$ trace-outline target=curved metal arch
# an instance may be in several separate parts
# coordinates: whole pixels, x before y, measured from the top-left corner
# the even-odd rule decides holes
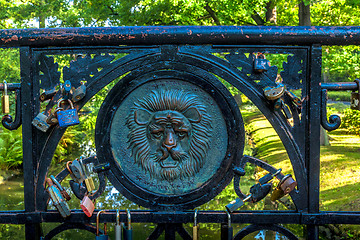
[[[234,240],[240,240],[252,233],[261,230],[269,230],[274,231],[280,233],[285,236],[290,240],[298,240],[298,239],[292,232],[285,228],[279,225],[272,224],[270,225],[251,225],[247,226],[239,231],[235,236],[233,239]]]
[[[230,64],[230,63],[223,60],[210,54],[202,55],[198,52],[178,52],[182,55],[181,60],[206,70],[208,70],[220,77],[234,86],[248,97],[258,108],[272,125],[280,138],[287,152],[293,167],[296,178],[298,182],[299,194],[293,194],[293,198],[305,199],[307,190],[307,183],[305,163],[299,147],[290,129],[291,127],[287,122],[283,116],[276,112],[271,111],[266,103],[267,101],[254,85],[252,85],[250,81],[246,81],[247,76],[242,76],[243,74],[235,67]],[[299,205],[299,209],[305,209],[306,205],[305,201],[298,201]]]
[[[94,234],[96,234],[96,228],[95,226],[91,224],[73,223],[63,223],[50,231],[44,238],[45,240],[49,240],[51,239],[60,233],[67,230],[76,229],[85,230],[90,232]],[[103,233],[103,232],[100,228],[99,231],[102,235]]]
[[[130,71],[136,71],[139,67],[159,61],[179,62],[186,63],[212,73],[227,81],[245,94],[259,109],[269,121],[277,132],[287,151],[293,167],[299,185],[300,193],[307,192],[306,172],[303,159],[298,146],[283,116],[270,110],[266,104],[266,100],[258,90],[258,89],[249,82],[245,80],[246,78],[238,69],[227,62],[210,54],[202,55],[197,52],[174,52],[174,56],[169,57],[157,51],[151,55],[145,54],[133,58],[127,61],[120,59],[111,64],[109,70],[92,81],[85,97],[77,107],[81,109],[95,94],[112,81]],[[52,157],[57,145],[51,144],[49,142],[55,143],[59,141],[65,131],[56,126],[50,134],[46,142],[39,160],[37,179],[37,205],[45,209],[46,205],[40,196],[43,196],[44,190],[44,179],[50,165]],[[297,206],[302,210],[306,206]],[[169,67],[166,63],[164,67]]]
[[[154,51],[153,55],[149,55],[148,53],[138,54],[140,53],[134,53],[135,57],[124,56],[125,60],[121,58],[110,65],[108,69],[104,74],[100,74],[97,78],[92,80],[88,87],[87,93],[83,100],[74,105],[79,111],[97,92],[98,92],[104,87],[112,81],[130,71],[136,70],[139,67],[144,63],[151,62],[154,56],[161,56],[160,51]],[[40,133],[45,142],[39,158],[35,180],[36,184],[36,204],[38,210],[45,210],[47,203],[46,198],[48,196],[45,191],[45,177],[49,169],[53,155],[61,138],[67,129],[61,128],[57,125],[48,134]],[[115,69],[119,69],[118,73],[114,74]]]

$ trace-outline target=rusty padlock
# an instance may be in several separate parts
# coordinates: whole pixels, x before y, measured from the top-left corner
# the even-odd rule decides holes
[[[93,213],[95,208],[95,204],[94,203],[88,196],[89,195],[85,195],[85,197],[81,200],[80,205],[81,208],[87,217],[91,217]]]
[[[358,89],[356,93],[354,90],[351,94],[351,103],[350,108],[353,110],[360,110],[360,84],[359,79],[357,79],[353,82],[356,82]]]
[[[269,86],[263,89],[264,93],[264,96],[269,100],[273,101],[278,99],[283,96],[283,95],[285,92],[285,85],[281,83],[277,83],[277,87],[276,85],[275,87]]]
[[[52,181],[50,178],[46,178],[45,181],[47,182],[48,186],[48,188],[46,189],[49,194],[53,204],[55,207],[59,212],[63,218],[65,218],[71,215],[71,211],[67,203],[63,197],[62,196],[59,190],[54,186]]]
[[[69,201],[71,198],[69,194],[67,192],[61,185],[59,181],[57,181],[57,180],[52,174],[50,177],[53,182],[60,191],[61,195],[65,198],[66,201]]]
[[[79,118],[77,110],[75,109],[73,104],[71,100],[67,99],[69,100],[60,99],[58,103],[57,108],[55,111],[57,112],[57,116],[58,122],[60,127],[67,127],[79,124]],[[64,110],[58,110],[63,108],[60,107],[60,106],[62,102],[63,102],[66,101],[69,103],[70,107],[70,109]]]
[[[283,193],[287,194],[294,190],[297,185],[297,182],[293,179],[291,174],[288,174],[284,176],[279,183],[279,188],[280,188],[285,192]]]
[[[254,60],[254,64],[253,68],[255,72],[260,73],[266,72],[270,67],[270,61],[266,59],[264,54],[262,53],[257,53],[256,58]]]

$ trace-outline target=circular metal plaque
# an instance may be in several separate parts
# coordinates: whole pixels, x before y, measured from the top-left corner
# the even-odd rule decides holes
[[[168,70],[154,72],[135,77],[128,75],[113,87],[106,98],[99,112],[96,127],[96,143],[97,155],[100,162],[111,164],[111,169],[108,173],[108,178],[117,189],[126,197],[140,205],[155,209],[185,209],[195,207],[209,200],[219,193],[231,180],[232,176],[231,164],[235,161],[237,155],[242,155],[244,131],[241,116],[231,95],[223,85],[215,79],[207,80],[192,74]]]

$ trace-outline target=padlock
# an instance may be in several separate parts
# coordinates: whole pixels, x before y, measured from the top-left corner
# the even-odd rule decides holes
[[[81,200],[83,199],[88,192],[87,191],[86,187],[84,183],[78,183],[73,180],[70,180],[69,183],[70,186],[72,191],[77,198]]]
[[[71,177],[75,182],[80,183],[84,182],[85,178],[85,174],[82,166],[79,160],[75,159],[75,160],[67,162],[67,165],[66,165]]]
[[[84,98],[86,94],[86,85],[84,83],[80,83],[82,84],[74,90],[72,96],[72,100],[73,102],[77,102]]]
[[[292,178],[291,174],[287,174],[282,178],[276,188],[274,189],[270,198],[271,201],[275,201],[281,198],[287,194],[294,190],[297,185],[297,182]]]
[[[118,209],[116,211],[116,217],[115,232],[115,240],[122,240],[122,228],[120,222],[120,213]]]
[[[294,190],[297,185],[297,182],[293,179],[291,174],[288,174],[284,176],[279,183],[279,188],[280,188],[285,192],[283,193],[287,194]]]
[[[356,79],[355,81],[357,85],[358,89],[357,91],[359,92],[352,92],[351,95],[351,103],[350,108],[353,110],[360,110],[360,84],[359,79]]]
[[[265,175],[259,179],[259,182],[261,185],[267,183],[273,179],[274,177],[280,173],[281,173],[282,169],[278,169],[274,174],[269,173]]]
[[[244,169],[240,167],[236,166],[233,168],[234,173],[239,176],[244,176],[246,173]]]
[[[232,240],[233,238],[233,227],[231,225],[231,216],[230,212],[226,211],[225,211],[227,215],[227,220],[228,218],[227,224],[222,224],[221,227],[221,239],[223,239]]]
[[[267,183],[262,185],[259,183],[257,183],[250,188],[250,192],[252,196],[250,201],[254,203],[259,201],[266,197],[267,194],[271,191],[272,187],[272,183]]]
[[[70,196],[65,189],[61,186],[60,182],[58,182],[56,178],[52,175],[50,177],[52,181],[60,191],[61,195],[65,198],[66,201],[68,201],[72,198]]]
[[[51,125],[47,122],[48,116],[45,115],[44,112],[41,112],[33,119],[32,124],[34,126],[38,129],[42,131],[43,132],[47,132]]]
[[[54,186],[52,180],[49,178],[47,178],[45,179],[48,185],[47,191],[49,194],[53,204],[55,207],[59,212],[63,218],[65,218],[71,215],[71,212],[69,207],[67,203],[63,197],[62,196],[59,190]]]
[[[231,213],[235,211],[240,208],[240,207],[244,205],[244,201],[245,202],[249,200],[251,200],[252,196],[252,194],[249,194],[249,195],[244,198],[245,199],[237,198],[229,203],[230,204],[228,204],[224,207]]]
[[[53,97],[57,92],[54,87],[53,89],[47,90],[45,90],[39,97],[39,99],[42,103],[43,102],[47,100],[54,98]]]
[[[83,159],[81,156],[79,162],[82,168],[84,175],[84,180],[87,190],[89,193],[96,189],[95,188],[95,187],[93,179],[91,176],[91,171],[89,169],[89,165],[91,164],[84,164]]]
[[[57,109],[60,109],[60,106],[63,101],[67,101],[69,103],[70,107],[70,109],[57,111],[57,117],[59,124],[60,127],[67,127],[79,124],[79,119],[77,111],[74,107],[72,101],[68,99],[69,100],[60,99],[57,106]]]
[[[9,96],[7,92],[7,90],[8,86],[6,81],[4,79],[4,90],[1,98],[2,108],[2,113],[5,114],[9,114],[10,112],[10,107]]]
[[[51,125],[55,125],[59,123],[58,121],[57,114],[58,111],[63,111],[63,109],[61,108],[56,108],[56,110],[50,114],[46,121],[47,123]]]
[[[269,100],[273,100],[271,101],[278,99],[283,96],[283,95],[285,92],[285,88],[284,84],[280,83],[277,83],[277,86],[273,87],[271,86],[264,88],[264,96]]]
[[[89,195],[85,195],[85,197],[81,200],[80,205],[81,208],[87,217],[91,217],[93,213],[95,208],[95,204],[94,203],[88,196]]]
[[[256,56],[255,60],[254,58],[254,65],[253,67],[255,72],[260,73],[266,72],[270,67],[270,61],[266,59],[264,54],[263,53],[259,53]]]
[[[66,100],[68,100],[70,96],[72,88],[71,83],[69,80],[66,80],[62,86],[61,90],[62,90],[63,99]]]
[[[127,216],[127,224],[122,224],[123,232],[123,239],[126,240],[131,240],[133,239],[133,235],[131,223],[131,215],[129,210],[128,209],[126,210]]]
[[[283,102],[282,101],[281,109],[283,110],[284,114],[287,119],[291,119],[292,117],[291,111],[290,110],[288,106]]]
[[[285,91],[287,94],[292,100],[295,105],[299,108],[303,107],[302,106],[302,102],[301,99],[296,96],[295,94],[290,91],[286,89]]]
[[[98,240],[108,240],[109,238],[109,236],[107,234],[107,225],[108,224],[104,223],[104,234],[100,234],[99,227],[100,214],[105,212],[105,210],[102,210],[97,213],[96,222],[96,235],[95,239]]]
[[[270,200],[274,202],[279,199],[283,197],[284,195],[285,197],[285,195],[284,191],[280,188],[276,187],[273,191],[270,197]]]
[[[193,240],[198,240],[199,238],[199,225],[197,220],[198,210],[199,209],[196,209],[194,214],[194,218],[193,233]]]

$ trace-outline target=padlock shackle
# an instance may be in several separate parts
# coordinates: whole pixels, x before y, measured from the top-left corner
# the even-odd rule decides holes
[[[46,177],[45,180],[49,187],[53,186],[53,181],[49,178]]]
[[[228,222],[228,226],[230,229],[231,225],[231,213],[226,209],[225,211],[227,215]]]
[[[197,208],[194,212],[194,227],[197,226],[197,218],[198,214],[198,210]]]
[[[131,217],[130,210],[128,209],[126,209],[128,224],[128,229],[131,229]]]
[[[69,103],[70,107],[70,109],[74,109],[74,106],[71,100],[69,99],[65,99],[61,98],[58,102],[57,105],[57,109],[63,109],[61,108],[60,107],[61,103],[65,101],[67,101]],[[55,111],[56,113],[56,110]]]
[[[64,191],[64,189],[61,185],[59,181],[58,183],[58,181],[52,174],[50,177],[53,183],[57,186],[60,191]]]
[[[96,236],[99,236],[99,224],[100,214],[105,212],[105,210],[101,210],[97,213],[96,220]]]
[[[66,167],[70,174],[73,174],[71,168],[70,170],[70,166],[68,165],[72,164],[72,161],[68,161],[66,164]]]
[[[116,224],[119,225],[120,225],[120,212],[118,208],[116,211]]]
[[[280,186],[284,181],[285,183],[285,180],[293,176],[290,174],[288,174],[284,176],[279,182],[277,186],[277,187],[281,187]]]
[[[4,95],[7,95],[8,86],[6,85],[8,85],[6,80],[3,81],[4,85]]]

